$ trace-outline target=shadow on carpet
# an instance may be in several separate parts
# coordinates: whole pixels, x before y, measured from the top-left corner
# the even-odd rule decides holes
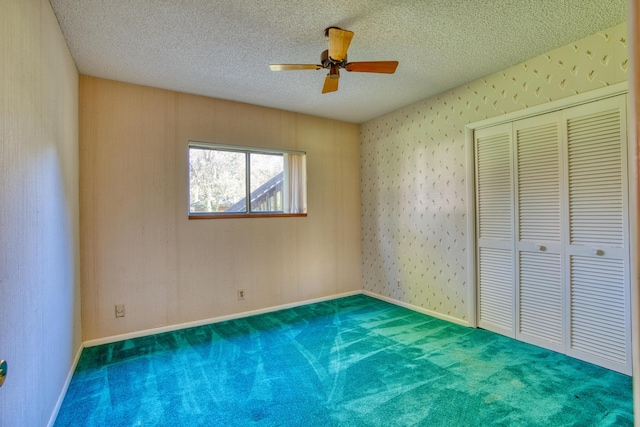
[[[54,426],[446,426],[633,426],[631,377],[480,329],[466,328],[365,296],[359,295],[281,311],[84,349]]]

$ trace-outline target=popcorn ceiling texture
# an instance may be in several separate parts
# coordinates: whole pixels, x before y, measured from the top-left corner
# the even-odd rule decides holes
[[[352,0],[346,1],[288,0],[173,0],[169,1],[93,0],[50,0],[80,73],[90,76],[259,105],[357,123],[366,121],[492,73],[624,21],[627,0],[477,0],[473,1],[429,0]],[[339,92],[322,95],[321,90],[326,70],[310,71],[270,72],[269,63],[317,63],[323,50],[327,48],[323,30],[332,24],[355,32],[349,51],[349,61],[399,60],[400,64],[394,76],[341,72]]]
[[[361,193],[363,284],[365,290],[463,321],[468,323],[467,216],[468,204],[466,198],[465,124],[472,123],[628,80],[627,26],[623,23],[484,78],[417,103],[361,125]]]

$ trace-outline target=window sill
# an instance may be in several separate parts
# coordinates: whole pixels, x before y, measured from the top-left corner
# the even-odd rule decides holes
[[[236,214],[189,214],[188,218],[189,220],[210,219],[218,219],[241,218],[263,218],[286,217],[307,217],[307,213],[252,213],[246,214],[238,213]]]

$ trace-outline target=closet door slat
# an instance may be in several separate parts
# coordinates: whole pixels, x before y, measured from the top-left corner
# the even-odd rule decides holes
[[[569,222],[570,244],[591,245],[606,245],[621,248],[625,240],[625,226],[622,211],[625,196],[623,182],[627,177],[623,175],[622,132],[620,128],[621,112],[617,107],[606,111],[568,119],[567,124],[568,173],[569,183]],[[603,229],[607,230],[606,237],[599,232]]]
[[[571,349],[579,351],[623,366],[627,364],[625,315],[626,307],[626,296],[624,280],[624,264],[622,260],[610,259],[596,259],[589,257],[572,256],[570,264],[571,272]],[[604,277],[598,273],[603,270],[612,270],[616,273]]]
[[[563,343],[563,295],[562,258],[560,254],[550,253],[538,253],[520,252],[519,267],[519,329],[520,339],[532,338],[547,344],[546,347],[561,348]]]

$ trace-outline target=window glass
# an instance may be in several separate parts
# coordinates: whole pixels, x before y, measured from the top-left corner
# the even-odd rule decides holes
[[[251,214],[291,215],[306,214],[306,157],[305,153],[261,149],[202,143],[189,143],[189,182],[190,192],[189,213],[190,217],[212,217],[217,216]]]
[[[284,175],[283,162],[283,156],[276,154],[268,154],[250,153],[250,180],[251,212],[266,211],[283,211],[282,199]]]
[[[205,212],[209,213],[220,212],[246,212],[246,207],[242,202],[246,196],[246,166],[245,153],[208,149],[195,148],[191,147],[189,152],[190,174],[190,212]]]

